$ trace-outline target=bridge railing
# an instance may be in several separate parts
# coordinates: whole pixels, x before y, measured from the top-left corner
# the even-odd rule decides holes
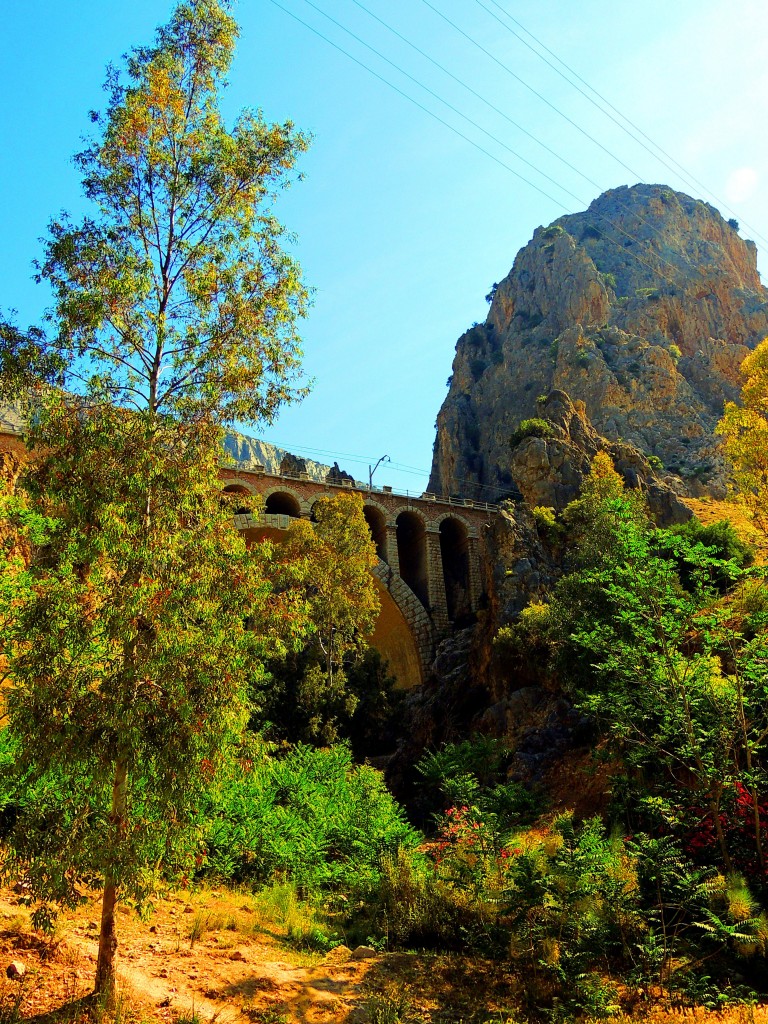
[[[363,494],[376,494],[384,496],[400,497],[412,500],[431,502],[455,507],[472,508],[482,511],[496,512],[499,508],[498,504],[472,499],[441,495],[425,491],[413,492],[406,490],[395,490],[390,486],[367,485],[361,482],[343,478],[319,480],[310,477],[308,473],[293,474],[268,472],[262,464],[256,464],[253,468],[244,470],[259,476],[264,476],[280,480],[315,483],[322,486],[353,490]]]

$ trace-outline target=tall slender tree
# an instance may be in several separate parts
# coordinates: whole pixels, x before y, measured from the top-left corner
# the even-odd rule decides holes
[[[245,695],[265,657],[301,640],[306,622],[301,599],[271,588],[261,552],[246,550],[216,492],[222,427],[234,421],[270,420],[281,403],[300,396],[298,322],[308,299],[296,264],[286,253],[272,203],[307,141],[291,124],[271,125],[247,110],[228,131],[217,104],[238,35],[226,0],[181,1],[153,45],[132,50],[122,70],[109,70],[107,110],[92,116],[97,135],[77,159],[92,214],[76,224],[67,216],[53,222],[39,274],[52,285],[55,298],[50,341],[35,336],[36,348],[62,372],[67,391],[44,391],[27,437],[34,461],[25,486],[48,534],[12,595],[13,614],[1,617],[10,684],[5,693],[8,727],[27,794],[7,864],[27,874],[42,922],[56,904],[78,902],[85,884],[104,887],[96,989],[112,991],[115,977],[115,907],[121,896],[139,903],[151,897],[159,873],[182,873],[194,848],[197,799],[244,722]]]

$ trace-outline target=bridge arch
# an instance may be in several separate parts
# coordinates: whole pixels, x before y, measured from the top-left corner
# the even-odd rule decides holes
[[[433,627],[429,617],[420,601],[398,574],[380,559],[371,571],[377,582],[381,604],[381,611],[371,640],[372,644],[389,663],[390,670],[402,688],[409,688],[423,682],[424,671],[430,660],[433,652]]]
[[[462,524],[465,528],[469,537],[474,537],[478,536],[476,527],[472,525],[466,517],[452,509],[435,517],[432,521],[435,526],[439,526],[445,519],[452,519],[457,521]]]
[[[459,517],[448,515],[442,517],[439,526],[440,550],[448,618],[450,622],[459,621],[469,615],[472,609],[470,575],[469,529],[467,523]]]
[[[387,531],[388,515],[387,510],[371,499],[364,502],[363,512],[376,548],[377,555],[385,563],[389,563],[388,548],[388,535]]]
[[[425,518],[418,510],[405,508],[396,515],[396,538],[400,575],[425,608],[429,608],[429,570],[427,546],[427,535]]]
[[[264,510],[266,514],[277,515],[287,515],[293,518],[300,518],[305,504],[295,492],[288,488],[282,487],[269,488],[264,494],[265,504]]]
[[[242,514],[251,514],[260,504],[260,500],[256,496],[257,492],[253,488],[242,482],[226,484],[222,489],[222,494],[232,501],[233,505],[233,514],[237,515]]]

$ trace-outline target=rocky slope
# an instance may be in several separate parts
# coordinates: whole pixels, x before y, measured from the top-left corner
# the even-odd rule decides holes
[[[227,431],[223,446],[228,454],[241,469],[252,469],[258,464],[263,465],[267,473],[274,474],[285,472],[296,474],[306,472],[312,480],[323,482],[332,470],[330,466],[295,456],[285,450],[258,439],[246,436],[233,431]]]
[[[296,456],[283,449],[261,440],[228,430],[224,440],[225,451],[238,467],[246,470],[252,469],[258,464],[263,465],[267,473],[276,474],[283,472],[294,474],[306,472],[312,480],[323,482],[328,478],[335,480],[343,477],[352,478],[335,464],[333,467]],[[0,432],[22,433],[24,428],[24,419],[17,405],[0,403]]]
[[[727,474],[713,433],[725,401],[739,394],[739,366],[746,353],[768,334],[768,291],[761,285],[756,266],[756,248],[711,206],[658,184],[613,189],[596,199],[586,212],[562,217],[546,228],[537,228],[531,241],[520,251],[508,276],[495,289],[486,323],[472,328],[458,340],[451,386],[438,418],[430,491],[494,499],[520,490],[510,439],[522,419],[539,416],[537,400],[557,388],[583,403],[587,419],[607,442],[626,444],[660,460],[666,481],[680,493],[721,495]]]

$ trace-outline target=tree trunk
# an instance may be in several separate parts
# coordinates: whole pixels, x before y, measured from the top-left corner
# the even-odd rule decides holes
[[[720,851],[726,871],[730,874],[733,870],[732,864],[725,836],[720,818],[720,806],[722,794],[722,786],[717,786],[716,791],[716,795],[710,799],[710,813],[711,813]]]
[[[115,911],[117,903],[118,885],[113,873],[109,869],[106,874],[102,903],[102,912],[97,965],[94,992],[99,993],[106,993],[110,1000],[114,994],[115,982],[115,956],[118,945],[115,924]],[[113,841],[121,830],[125,817],[127,801],[127,767],[124,761],[118,761],[115,766],[110,821],[113,833]]]

